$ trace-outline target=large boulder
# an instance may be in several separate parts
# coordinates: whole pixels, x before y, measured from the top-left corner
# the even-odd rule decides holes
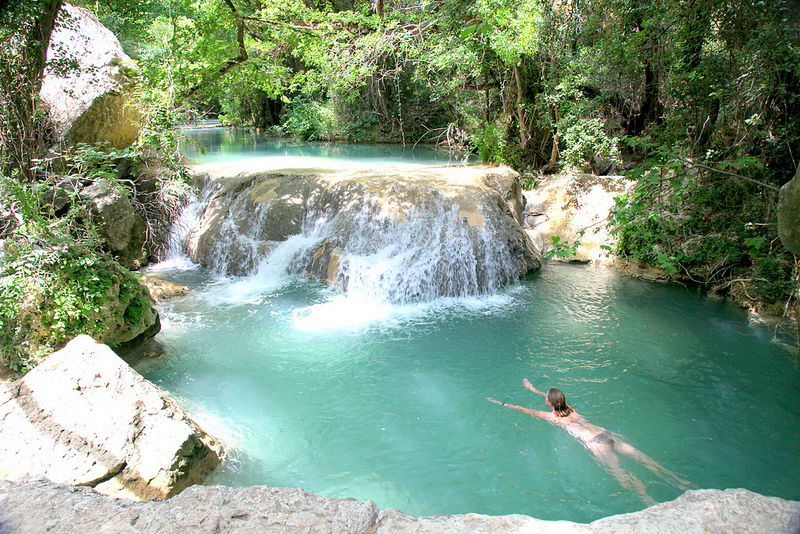
[[[525,192],[526,204],[524,213],[523,226],[533,242],[544,254],[553,249],[552,240],[556,236],[560,243],[572,245],[580,243],[573,254],[555,258],[560,260],[606,264],[611,262],[610,246],[614,243],[606,224],[610,209],[614,206],[616,196],[628,192],[634,183],[619,176],[599,176],[588,174],[573,174],[569,173],[544,178],[538,181],[534,190]]]
[[[780,188],[778,207],[777,211],[778,217],[778,230],[781,241],[786,248],[795,255],[800,255],[800,168],[799,166],[793,179]]]
[[[15,478],[28,475],[43,475],[55,481],[93,487],[103,493],[138,500],[171,497],[190,485],[200,482],[219,462],[221,450],[215,440],[202,431],[173,401],[126,364],[110,349],[87,336],[79,336],[18,381],[0,385],[0,478]]]
[[[45,74],[40,94],[56,127],[57,137],[67,144],[107,142],[115,148],[129,147],[139,136],[141,115],[133,97],[138,70],[135,64],[124,52],[117,38],[101,24],[91,11],[64,3],[48,49],[48,69]]]
[[[458,167],[389,166],[376,168],[270,170],[240,172],[241,168],[204,168],[214,191],[187,248],[192,259],[225,274],[244,275],[253,273],[268,256],[293,254],[291,267],[349,292],[366,291],[382,294],[392,301],[443,296],[462,296],[489,292],[541,268],[541,257],[519,225],[518,216],[522,201],[517,174],[510,170],[481,167]]]
[[[14,532],[64,534],[91,532],[110,532],[176,534],[231,533],[390,534],[491,534],[495,533],[564,534],[631,534],[656,532],[667,534],[701,533],[706,534],[796,534],[800,529],[800,503],[764,496],[741,489],[689,491],[674,501],[657,505],[640,512],[608,517],[586,524],[563,521],[545,521],[522,515],[492,516],[474,514],[413,517],[393,509],[380,511],[374,502],[320,497],[295,488],[273,488],[261,486],[242,488],[195,486],[168,500],[136,503],[99,494],[90,489],[54,483],[43,478],[26,478],[16,481],[0,481],[0,532]]]
[[[92,216],[98,224],[100,234],[105,246],[115,257],[120,264],[126,267],[134,269],[140,268],[145,261],[147,256],[145,249],[146,225],[141,216],[137,214],[130,200],[128,191],[119,182],[105,179],[99,179],[80,191],[80,198],[89,205]]]

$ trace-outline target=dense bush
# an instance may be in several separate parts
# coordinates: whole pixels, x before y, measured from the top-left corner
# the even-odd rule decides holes
[[[32,245],[23,239],[6,240],[3,252],[2,276],[0,280],[0,347],[3,365],[16,374],[23,374],[49,353],[60,348],[77,335],[86,334],[104,342],[106,335],[108,313],[119,314],[115,321],[135,325],[151,307],[149,297],[135,276],[108,257],[96,251],[74,244],[64,247],[52,248],[45,244]],[[109,310],[111,301],[122,303],[115,309]]]
[[[116,329],[140,326],[145,314],[150,314],[150,296],[134,274],[122,267],[106,252],[89,210],[78,194],[81,187],[100,179],[125,192],[127,186],[116,180],[116,168],[123,152],[82,145],[38,168],[36,181],[25,183],[11,177],[0,177],[0,359],[3,366],[21,375],[49,353],[79,334],[88,334],[103,342],[114,344]]]

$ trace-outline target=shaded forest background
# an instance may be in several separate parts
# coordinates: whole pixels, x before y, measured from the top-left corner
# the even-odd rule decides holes
[[[62,148],[56,159],[38,94],[46,66],[44,51],[61,14],[62,0],[9,0],[0,7],[1,38],[7,45],[0,53],[0,168],[2,172],[4,281],[0,297],[10,310],[25,285],[13,277],[29,271],[56,277],[57,265],[86,268],[87,258],[107,257],[82,207],[58,215],[37,201],[57,173],[109,178],[121,158],[159,158],[168,172],[163,179],[183,180],[175,126],[202,117],[219,117],[226,125],[259,128],[267,134],[319,141],[434,143],[478,154],[487,163],[506,164],[520,171],[528,188],[543,174],[566,170],[623,175],[637,184],[608,214],[619,256],[657,267],[677,280],[694,282],[722,293],[744,292],[750,301],[788,311],[798,276],[796,259],[780,244],[776,221],[777,190],[794,176],[800,154],[800,1],[652,0],[102,0],[73,2],[92,11],[115,33],[140,69],[138,98],[145,122],[138,142],[125,152],[98,147]],[[19,340],[20,310],[0,316],[4,346]],[[47,65],[69,73],[70,63]],[[84,296],[69,304],[79,310]]]

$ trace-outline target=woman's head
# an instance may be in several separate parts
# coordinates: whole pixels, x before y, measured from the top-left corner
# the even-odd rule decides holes
[[[547,403],[553,410],[555,414],[561,417],[567,417],[572,411],[571,407],[566,402],[564,394],[559,390],[555,388],[551,388],[547,393],[546,398]]]

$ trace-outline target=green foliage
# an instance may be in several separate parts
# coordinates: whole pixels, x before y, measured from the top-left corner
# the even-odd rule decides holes
[[[735,278],[751,282],[765,300],[785,300],[789,298],[791,269],[792,263],[783,251],[775,246],[779,242],[776,224],[760,221],[773,221],[775,216],[773,209],[776,193],[769,185],[729,172],[758,173],[760,165],[748,157],[719,166],[729,170],[717,173],[712,166],[714,162],[699,163],[676,155],[675,148],[639,139],[628,139],[629,143],[646,149],[649,157],[628,175],[638,181],[630,194],[618,196],[609,218],[612,232],[618,239],[615,253],[658,267],[674,278],[691,280],[714,287],[725,287],[725,279]]]
[[[169,91],[161,89],[143,90],[140,99],[144,116],[144,123],[134,148],[138,152],[147,158],[154,158],[166,165],[176,178],[185,181],[189,179],[182,162],[181,143],[187,139],[176,126],[178,122],[178,111]]]
[[[560,121],[561,139],[565,146],[562,155],[564,163],[589,170],[596,170],[597,157],[609,163],[620,165],[621,161],[616,140],[605,131],[605,127],[602,120],[598,118],[585,118],[572,114]]]
[[[138,283],[134,276],[108,257],[77,244],[60,248],[46,248],[31,245],[23,240],[8,240],[5,245],[0,286],[0,349],[4,366],[16,373],[23,374],[45,355],[60,348],[76,335],[85,334],[99,338],[105,330],[104,313],[110,299],[118,292],[135,293]],[[133,322],[141,317],[133,317],[150,306],[137,292],[125,311],[127,320]]]
[[[575,242],[568,242],[557,235],[551,236],[551,241],[549,249],[543,254],[546,258],[555,259],[553,258],[566,259],[575,255],[581,243],[578,239],[583,236],[584,232],[580,231]]]
[[[537,178],[535,175],[528,173],[523,173],[520,178],[520,185],[523,190],[534,190],[536,186],[537,182]]]
[[[292,104],[282,123],[282,132],[293,137],[306,141],[328,140],[334,131],[335,115],[332,108],[318,102],[306,100],[299,100]]]
[[[481,161],[485,163],[504,164],[508,164],[507,149],[506,129],[494,122],[485,125],[482,129],[473,134],[472,141],[477,149]]]
[[[130,320],[150,305],[133,274],[124,269],[102,250],[102,243],[88,210],[78,195],[78,189],[84,180],[100,180],[112,187],[123,188],[116,180],[114,168],[123,151],[106,151],[99,147],[80,145],[55,160],[73,174],[65,177],[39,170],[47,179],[30,183],[22,183],[16,179],[0,176],[0,235],[3,239],[0,260],[0,354],[3,365],[15,373],[23,374],[48,353],[59,348],[76,335],[85,334],[100,338],[107,326],[104,317],[108,317],[110,300],[118,298],[128,304]]]
[[[132,149],[115,149],[107,143],[101,143],[93,145],[83,143],[79,143],[71,147],[61,155],[59,164],[66,166],[72,174],[90,180],[105,180],[116,181],[117,177],[116,167],[121,160],[132,157]],[[42,160],[38,169],[45,172],[50,171]]]

